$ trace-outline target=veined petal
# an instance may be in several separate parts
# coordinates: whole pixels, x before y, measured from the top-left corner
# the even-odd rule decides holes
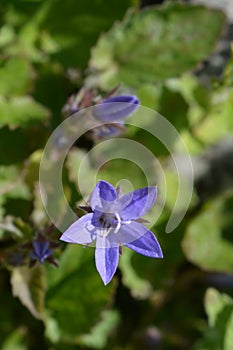
[[[97,270],[99,273],[105,285],[107,285],[111,280],[116,271],[118,265],[119,259],[119,247],[117,246],[118,247],[102,248],[106,245],[105,244],[104,242],[97,242],[97,246],[95,250],[95,261]],[[97,241],[107,240],[106,239],[105,237],[98,237]],[[98,246],[102,246],[99,249]]]
[[[128,224],[122,224],[118,233],[114,234],[115,233],[109,234],[108,238],[111,244],[111,246],[115,246],[117,243],[123,245],[125,245],[131,243],[136,240],[140,238],[148,232],[148,228],[140,223],[133,221]]]
[[[117,194],[116,190],[112,185],[105,181],[101,180],[97,183],[97,184],[93,191],[91,196],[90,203],[90,204],[93,211],[97,206],[98,208],[99,209],[103,209],[103,211],[117,198]]]
[[[121,201],[122,203],[122,208],[119,212],[120,217],[125,221],[128,220],[134,220],[144,215],[150,210],[154,203],[156,199],[157,195],[157,186],[149,186],[151,187],[147,187],[140,189],[136,190],[127,194],[124,196],[119,200],[119,205]],[[127,202],[127,198],[129,203],[125,207],[123,207]]]
[[[60,240],[70,243],[84,244],[88,244],[92,242],[93,240],[93,234],[95,229],[94,226],[92,231],[91,226],[92,226],[91,221],[94,213],[90,213],[83,216],[76,221],[64,232],[60,238]]]
[[[125,244],[127,247],[135,251],[140,254],[150,257],[157,258],[162,258],[163,254],[160,246],[156,238],[152,232],[148,230],[145,234],[136,240],[130,243]]]

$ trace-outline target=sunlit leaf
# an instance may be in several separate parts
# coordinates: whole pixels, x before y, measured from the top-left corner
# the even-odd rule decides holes
[[[18,350],[27,350],[27,348],[25,340],[25,330],[19,328],[15,330],[11,333],[9,335],[4,341],[1,347],[2,350],[13,350],[11,349]]]
[[[33,74],[32,68],[27,60],[21,58],[17,58],[15,57],[1,63],[0,68],[0,95],[10,96],[19,95],[26,93],[29,89],[31,85]]]
[[[23,127],[27,127],[37,122],[46,120],[49,116],[49,112],[46,108],[29,96],[23,96],[19,97],[15,97],[9,100],[4,98],[0,99],[0,126],[9,125],[10,128],[15,128],[19,126]]]
[[[134,254],[132,250],[124,249],[124,251],[121,257],[120,262],[120,267],[122,272],[122,276],[124,285],[128,287],[130,289],[133,296],[139,299],[145,299],[149,297],[151,295],[152,291],[152,287],[149,281],[148,280],[138,276],[136,271],[132,265],[131,259]]]
[[[233,121],[232,117],[233,109],[233,92],[232,88],[221,88],[212,95],[212,104],[208,114],[203,119],[201,123],[195,129],[195,134],[200,141],[210,144],[214,142],[218,141],[229,135],[233,135]]]
[[[45,284],[44,271],[41,266],[35,266],[34,268],[22,267],[18,267],[13,269],[11,278],[12,292],[15,297],[18,297],[23,305],[28,308],[28,309],[34,317],[39,319],[42,317],[44,308],[44,302]]]
[[[205,330],[203,339],[199,341],[193,349],[194,350],[231,350],[233,345],[233,301],[231,297],[226,294],[220,293],[214,288],[208,288],[205,295],[205,307],[208,317],[209,327]]]
[[[207,204],[200,214],[193,219],[189,224],[184,238],[182,244],[184,252],[188,260],[206,270],[229,272],[233,272],[232,235],[232,197],[230,197],[225,199],[221,198],[215,200]]]
[[[96,71],[96,76],[90,78],[90,82],[100,84],[102,88],[106,89],[117,84],[122,81],[131,86],[138,86],[144,82],[155,82],[175,76],[192,69],[202,60],[210,55],[214,48],[218,39],[224,24],[225,18],[222,12],[205,8],[200,6],[186,6],[176,3],[168,3],[163,6],[154,8],[149,8],[139,13],[134,13],[130,16],[126,17],[124,21],[115,25],[108,33],[102,35],[92,53],[90,67]]]
[[[107,310],[103,312],[101,316],[102,316],[101,321],[96,324],[91,330],[89,334],[85,334],[81,336],[81,344],[93,349],[102,349],[106,346],[107,342],[107,338],[109,334],[117,325],[119,321],[119,315],[117,311],[115,310]]]
[[[47,308],[49,309],[56,321],[60,331],[62,339],[66,339],[73,343],[79,343],[79,339],[80,335],[89,331],[100,318],[100,313],[111,301],[111,297],[115,287],[114,281],[106,287],[101,280],[95,267],[94,258],[94,248],[86,248],[76,245],[68,245],[60,258],[59,269],[56,270],[49,266],[46,267],[47,273],[48,289],[46,301]]]
[[[5,196],[18,197],[26,199],[30,199],[30,193],[26,184],[24,184],[24,174],[25,176],[23,169],[20,169],[20,167],[14,165],[6,166],[2,165],[1,167],[0,165],[0,196]]]

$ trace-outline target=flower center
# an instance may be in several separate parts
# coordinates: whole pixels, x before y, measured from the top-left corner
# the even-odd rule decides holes
[[[97,210],[95,210],[93,216],[92,223],[98,230],[101,236],[105,237],[113,230],[114,234],[118,232],[121,226],[121,219],[118,213],[104,213]]]

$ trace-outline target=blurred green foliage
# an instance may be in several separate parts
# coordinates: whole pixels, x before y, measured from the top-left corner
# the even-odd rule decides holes
[[[29,259],[29,253],[24,245],[31,241],[38,232],[44,233],[51,224],[42,205],[38,187],[40,158],[49,135],[63,119],[61,111],[71,93],[80,89],[84,85],[104,93],[123,81],[120,92],[132,92],[139,97],[143,106],[154,109],[160,113],[176,127],[193,160],[195,176],[206,176],[206,183],[212,183],[212,172],[203,172],[212,158],[204,158],[205,167],[200,169],[201,159],[210,146],[226,139],[233,139],[233,70],[231,57],[220,79],[213,78],[207,87],[195,76],[195,70],[216,48],[226,23],[222,12],[200,6],[184,5],[179,2],[167,2],[162,6],[139,10],[137,1],[67,0],[2,0],[0,10],[0,259],[1,264],[0,283],[1,315],[0,320],[0,346],[2,350],[47,349],[96,349],[229,350],[233,349],[232,320],[233,227],[232,214],[233,167],[231,156],[224,165],[219,161],[217,179],[208,195],[204,195],[206,188],[195,187],[191,205],[183,221],[172,234],[166,235],[165,228],[177,197],[177,177],[170,165],[170,155],[164,144],[143,129],[129,127],[124,137],[142,144],[154,154],[162,166],[167,186],[164,209],[153,229],[163,249],[164,259],[160,261],[140,256],[125,247],[115,279],[106,288],[102,283],[95,268],[93,249],[61,244],[53,251],[60,268],[48,265],[29,267],[21,262]],[[82,161],[86,155],[86,182],[82,189],[82,195],[88,196],[91,190],[89,183],[95,181],[97,159],[92,158],[89,151],[93,146],[87,138],[72,146],[65,162],[63,184],[66,197],[72,208],[82,203],[77,177]],[[147,186],[143,171],[133,163],[119,159],[104,163],[96,176],[115,184],[123,178],[127,179],[136,187]],[[177,138],[173,143],[173,153],[183,158],[181,141]],[[147,216],[150,221],[161,206],[161,195],[153,211]],[[60,233],[52,229],[52,239],[58,243]],[[219,288],[221,293],[215,289],[207,289],[210,285]],[[226,171],[230,180],[225,185]]]

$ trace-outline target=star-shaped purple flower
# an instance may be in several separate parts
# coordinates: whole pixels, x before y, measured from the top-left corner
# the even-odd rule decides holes
[[[105,285],[110,282],[117,268],[119,260],[120,248],[125,246],[143,255],[154,258],[161,258],[163,257],[161,248],[154,234],[138,221],[144,221],[139,218],[147,213],[153,205],[157,195],[157,186],[146,187],[136,190],[125,195],[123,195],[109,183],[101,180],[97,184],[91,196],[89,213],[83,216],[73,223],[63,234],[60,239],[66,242],[87,245],[91,244],[96,239],[95,259],[96,267]]]

